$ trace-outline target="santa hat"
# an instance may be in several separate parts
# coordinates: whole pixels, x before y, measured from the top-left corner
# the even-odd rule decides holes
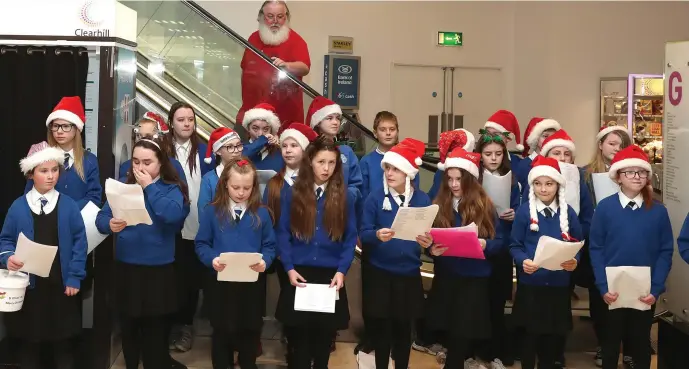
[[[275,108],[271,105],[267,103],[260,103],[253,108],[245,112],[243,119],[242,124],[245,129],[249,130],[249,126],[253,121],[257,120],[261,120],[266,121],[270,125],[272,134],[276,134],[280,128],[280,121],[278,117],[275,112]]]
[[[513,136],[516,143],[516,149],[520,151],[524,150],[524,147],[521,143],[521,138],[518,120],[512,112],[505,110],[499,110],[493,114],[484,125],[484,128],[492,128],[497,130],[502,133],[508,132]]]
[[[169,128],[163,117],[160,115],[151,111],[144,114],[141,120],[137,124],[137,125],[134,129],[135,133],[139,133],[139,127],[142,121],[147,121],[155,123],[157,128],[157,131],[164,134],[169,132]],[[154,134],[153,139],[158,138],[158,134]]]
[[[302,150],[306,150],[309,144],[315,140],[319,136],[313,129],[306,125],[302,123],[295,123],[290,124],[282,133],[280,136],[280,142],[284,142],[285,139],[290,138],[294,139],[298,143]]]
[[[406,174],[405,191],[405,197],[404,206],[408,206],[411,190],[411,180],[413,180],[419,171],[419,167],[422,163],[421,157],[425,154],[425,144],[418,140],[410,138],[406,138],[386,152],[381,162],[381,168],[388,164],[398,169]],[[388,196],[389,192],[387,181],[384,174],[383,178],[385,197],[383,204],[383,210],[392,210],[391,204]]]
[[[332,101],[326,98],[321,96],[317,96],[310,105],[308,110],[306,119],[306,123],[310,125],[312,129],[315,129],[318,124],[322,121],[328,116],[332,114],[337,114],[341,115],[342,111],[340,106]]]
[[[649,172],[649,176],[652,175],[652,168],[649,161],[648,156],[641,148],[636,145],[631,145],[621,150],[616,154],[611,162],[611,165],[608,172],[610,178],[614,180],[618,180],[618,171],[630,167],[641,167]]]
[[[86,121],[84,109],[80,96],[72,96],[70,97],[63,97],[53,110],[46,120],[46,127],[53,121],[57,119],[61,119],[73,124],[81,131],[83,131],[84,123]]]
[[[567,241],[572,240],[569,235],[568,212],[568,206],[565,199],[565,191],[566,181],[560,170],[558,161],[553,158],[548,158],[538,155],[532,163],[532,168],[528,174],[529,192],[530,229],[535,232],[539,231],[538,216],[536,208],[536,196],[534,190],[533,182],[538,178],[542,176],[548,177],[556,181],[559,185],[558,191],[559,219],[562,238]]]
[[[448,170],[452,168],[464,169],[472,175],[477,179],[479,178],[479,165],[481,157],[479,153],[470,152],[460,147],[454,148],[445,161],[444,170]]]
[[[626,126],[612,125],[614,126],[602,127],[596,137],[597,141],[601,141],[604,137],[610,133],[615,132],[623,133],[628,137],[629,137],[629,133]]]
[[[213,154],[218,152],[227,142],[233,139],[240,139],[239,135],[233,130],[229,128],[225,127],[219,127],[214,130],[211,134],[209,138],[206,153],[204,160],[205,163],[209,164],[212,162],[212,158]]]
[[[544,140],[541,151],[540,150],[540,155],[547,156],[548,152],[552,149],[556,147],[565,147],[570,150],[574,155],[575,151],[575,145],[572,139],[565,130],[561,129],[550,136]]]
[[[20,168],[24,175],[26,175],[37,166],[50,161],[56,161],[59,165],[63,164],[65,153],[60,149],[49,146],[47,142],[43,141],[32,145],[26,157],[20,160]]]
[[[560,130],[561,128],[560,124],[556,120],[550,119],[535,117],[530,120],[525,131],[525,135],[526,141],[524,145],[524,149],[523,153],[526,157],[530,152],[532,148],[536,148],[539,138],[543,132],[549,129]]]
[[[460,147],[467,151],[473,151],[475,146],[475,138],[472,133],[464,129],[460,128],[455,130],[442,132],[440,135],[440,139],[438,144],[439,148],[440,160],[437,166],[438,169],[445,170],[445,163],[446,157],[455,147]]]

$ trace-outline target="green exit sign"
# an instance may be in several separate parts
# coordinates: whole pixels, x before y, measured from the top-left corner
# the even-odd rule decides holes
[[[461,32],[444,32],[438,31],[438,46],[462,46],[463,40]]]

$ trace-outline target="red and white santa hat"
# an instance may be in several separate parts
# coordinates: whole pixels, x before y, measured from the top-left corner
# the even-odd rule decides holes
[[[620,170],[632,167],[640,167],[648,171],[650,177],[652,174],[652,168],[649,161],[648,156],[639,146],[633,144],[621,150],[616,154],[611,162],[611,165],[608,172],[610,178],[615,181],[618,179]]]
[[[556,147],[565,147],[570,150],[574,156],[575,150],[575,145],[572,139],[565,130],[561,129],[550,136],[544,140],[540,153],[543,157],[548,155],[549,151]]]
[[[425,153],[425,144],[418,140],[410,138],[406,138],[385,153],[381,162],[381,168],[385,169],[383,165],[388,164],[398,169],[406,174],[405,191],[405,197],[404,206],[408,206],[411,192],[411,182],[419,172],[419,166],[423,163],[421,158]],[[388,196],[389,190],[385,175],[383,175],[384,191],[386,195],[383,204],[383,210],[392,210],[391,204]]]
[[[535,232],[539,231],[538,218],[538,213],[536,207],[536,197],[533,182],[538,178],[543,176],[548,177],[554,180],[559,184],[557,202],[558,200],[560,228],[563,240],[568,241],[572,239],[569,235],[568,210],[568,206],[565,197],[565,191],[566,181],[564,177],[561,173],[558,161],[553,158],[548,158],[538,155],[532,163],[532,168],[528,174],[529,192],[530,229]]]
[[[135,133],[139,133],[139,127],[142,121],[148,121],[152,122],[156,124],[157,130],[160,133],[165,134],[169,132],[169,128],[167,124],[162,116],[152,111],[148,111],[143,115],[142,120],[138,122],[136,127],[134,129]],[[157,133],[152,136],[155,140],[159,135]]]
[[[340,106],[332,101],[326,98],[321,96],[317,96],[312,102],[309,107],[307,114],[305,123],[310,125],[313,130],[328,116],[332,114],[336,114],[341,115],[342,111]]]
[[[460,147],[467,151],[473,151],[475,146],[475,138],[473,134],[467,130],[461,128],[456,130],[441,132],[439,143],[438,143],[440,158],[437,168],[441,170],[445,170],[445,162],[447,155],[457,147]]]
[[[597,141],[601,141],[604,137],[610,133],[615,132],[621,133],[624,132],[624,133],[628,138],[630,135],[628,130],[626,126],[612,125],[614,126],[602,127],[596,137]]]
[[[516,143],[516,149],[520,151],[524,150],[524,147],[521,143],[521,138],[518,120],[512,112],[505,110],[499,110],[493,114],[484,125],[484,128],[492,128],[497,130],[502,133],[508,132],[512,136]]]
[[[26,175],[37,166],[50,161],[56,161],[59,165],[63,165],[64,153],[61,149],[49,146],[47,142],[43,141],[32,145],[26,157],[20,160],[20,168],[23,174]]]
[[[46,127],[53,121],[57,119],[61,119],[73,124],[78,128],[80,132],[83,131],[84,125],[86,120],[84,108],[80,96],[73,96],[69,97],[63,97],[53,110],[46,120]]]
[[[295,122],[290,124],[282,133],[280,136],[280,142],[284,142],[285,139],[291,138],[295,140],[303,150],[306,150],[309,144],[315,140],[319,135],[311,128],[303,123],[299,123]]]
[[[560,124],[556,121],[552,119],[541,118],[539,117],[534,117],[529,122],[525,131],[525,135],[526,141],[523,146],[524,146],[523,156],[527,156],[533,148],[535,150],[537,146],[538,141],[543,132],[549,129],[560,130],[561,128]]]
[[[447,158],[445,162],[445,169],[443,170],[448,170],[452,168],[464,169],[472,175],[477,179],[479,178],[479,165],[481,157],[481,154],[473,152],[467,151],[460,147],[453,149]]]
[[[257,120],[261,120],[265,121],[270,125],[272,134],[276,134],[280,128],[280,120],[276,114],[275,109],[271,104],[265,103],[260,103],[253,108],[245,112],[243,119],[242,124],[245,129],[249,130],[249,125],[253,122]]]
[[[204,160],[205,164],[210,164],[213,158],[213,154],[217,154],[218,151],[229,141],[233,139],[240,139],[239,135],[233,130],[227,127],[219,127],[214,130],[211,134],[209,138],[206,153]]]

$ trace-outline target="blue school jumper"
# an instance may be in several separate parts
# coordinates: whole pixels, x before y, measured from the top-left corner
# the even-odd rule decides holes
[[[55,188],[60,194],[66,195],[76,201],[79,209],[83,209],[89,201],[100,207],[102,203],[102,194],[103,190],[100,181],[98,162],[97,157],[88,151],[84,151],[83,163],[84,173],[84,180],[81,179],[74,168],[74,164],[61,173]],[[33,180],[29,179],[26,184],[24,194],[28,193],[34,186]]]
[[[685,262],[689,263],[689,214],[685,219],[679,235],[677,240],[678,246],[678,251],[680,255]]]
[[[278,173],[284,165],[284,160],[282,157],[281,150],[277,149],[263,158],[261,150],[268,147],[268,140],[265,136],[261,136],[252,142],[248,142],[245,144],[245,148],[250,148],[249,152],[245,149],[242,154],[247,157],[255,166],[257,170],[272,170]]]
[[[609,292],[605,268],[609,266],[647,266],[651,268],[651,293],[657,299],[665,290],[665,283],[671,267],[674,244],[672,229],[667,209],[660,202],[655,202],[651,208],[647,209],[645,204],[635,210],[630,209],[622,206],[619,195],[614,195],[603,199],[598,205],[592,221],[590,240],[590,254],[597,287],[602,295]]]
[[[119,181],[126,184],[128,174],[131,168],[132,164],[131,159],[124,162],[120,165],[119,172]],[[180,181],[186,184],[187,182],[185,173],[183,168],[179,161],[173,157],[169,157],[170,161],[177,173],[180,179]]]
[[[170,264],[174,261],[175,253],[175,235],[181,229],[185,219],[190,210],[189,205],[184,203],[182,191],[178,185],[164,183],[161,179],[147,186],[143,191],[146,208],[152,220],[152,225],[140,224],[126,227],[116,235],[117,245],[115,249],[115,259],[128,264],[153,266]],[[107,234],[112,233],[109,222],[113,218],[112,211],[107,202],[96,218],[96,226],[100,233]]]
[[[376,233],[380,228],[389,228],[392,224],[397,212],[400,207],[391,194],[385,195],[383,189],[379,188],[370,194],[365,201],[360,234],[361,240],[365,247],[369,262],[375,267],[394,274],[407,275],[418,275],[421,264],[421,246],[415,241],[407,241],[394,238],[386,242],[382,242],[377,238]],[[420,190],[416,189],[411,196],[409,207],[425,207],[431,205],[431,201],[427,194]],[[392,210],[383,210],[383,201],[387,196],[392,206]]]
[[[212,268],[213,259],[226,252],[261,253],[267,269],[271,265],[275,255],[276,240],[273,228],[273,223],[267,208],[260,207],[255,216],[247,211],[243,214],[239,222],[218,219],[215,206],[211,205],[205,208],[200,216],[200,227],[195,241],[197,254],[201,262],[208,267]]]
[[[353,260],[357,238],[356,219],[354,206],[356,199],[351,191],[347,191],[347,222],[342,240],[333,241],[328,234],[328,230],[324,228],[323,221],[325,210],[325,194],[317,200],[316,227],[313,237],[307,241],[295,237],[291,231],[291,212],[293,191],[288,191],[281,201],[281,213],[277,232],[278,246],[278,253],[286,271],[293,270],[295,265],[328,268],[336,268],[338,272],[346,274]]]
[[[526,274],[523,270],[523,261],[529,259],[534,259],[538,242],[541,236],[549,236],[558,240],[562,240],[559,215],[563,208],[558,208],[558,212],[548,219],[538,211],[538,219],[539,231],[535,232],[530,229],[530,206],[528,202],[522,205],[516,213],[511,235],[510,252],[514,259],[519,275],[519,283],[538,286],[545,286],[568,287],[570,283],[571,272],[563,270],[557,271],[552,271],[540,268],[534,274]],[[568,205],[569,234],[573,239],[583,240],[583,233],[582,228],[572,207]],[[575,258],[579,261],[579,253]]]
[[[63,285],[69,287],[80,289],[81,282],[86,276],[87,241],[84,223],[77,203],[71,198],[60,193],[56,209],[58,217],[58,231],[59,243],[58,247]],[[19,234],[23,233],[29,240],[34,240],[34,219],[25,195],[24,195],[14,201],[7,213],[0,237],[0,253],[9,251],[9,253],[0,254],[0,264],[3,268],[7,267],[9,257],[14,254]],[[30,275],[30,282],[32,288],[35,280],[35,275]]]

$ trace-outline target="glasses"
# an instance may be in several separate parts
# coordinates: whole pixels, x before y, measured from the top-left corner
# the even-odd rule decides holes
[[[645,179],[648,178],[649,172],[644,170],[645,171],[625,171],[621,172],[626,178],[631,179],[637,177],[641,179]]]
[[[232,146],[223,146],[222,149],[225,149],[227,152],[232,153],[238,152],[243,150],[243,146],[241,143],[240,145]]]
[[[276,14],[278,15],[270,14],[264,14],[264,18],[267,20],[271,21],[271,22],[276,20],[277,19],[278,21],[282,21],[286,18],[286,14],[282,13],[284,14]]]
[[[57,124],[51,123],[49,126],[51,131],[54,132],[58,132],[60,128],[64,132],[70,132],[74,126],[73,124]]]

